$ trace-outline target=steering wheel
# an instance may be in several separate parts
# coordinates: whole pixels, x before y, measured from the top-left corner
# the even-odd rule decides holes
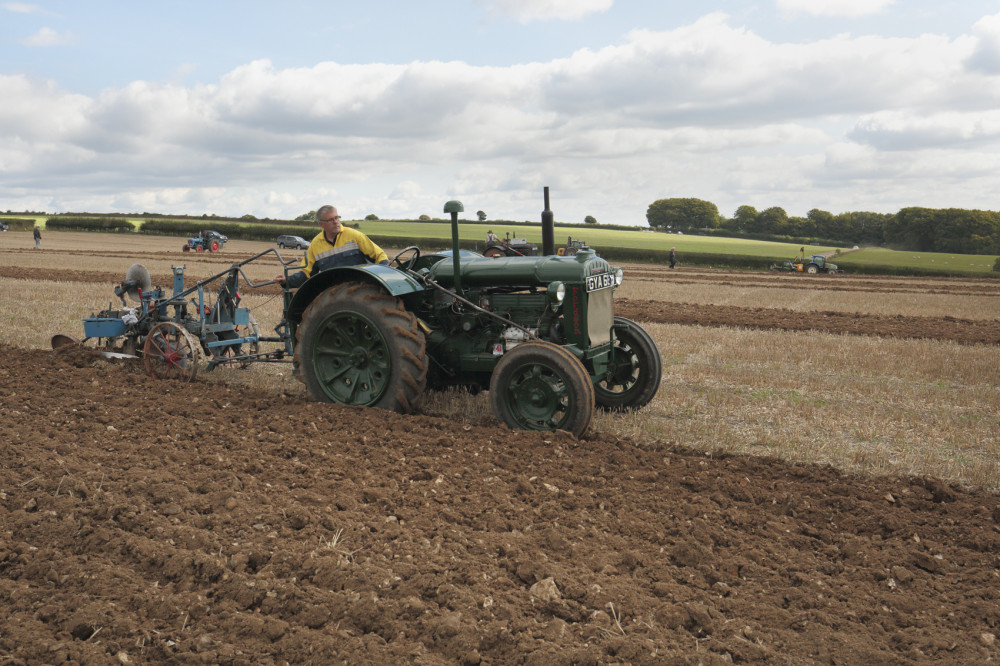
[[[399,252],[391,259],[389,264],[390,266],[395,265],[407,271],[412,270],[420,256],[420,248],[414,245],[406,247]],[[412,252],[412,256],[405,260],[405,262],[399,259],[409,252]]]

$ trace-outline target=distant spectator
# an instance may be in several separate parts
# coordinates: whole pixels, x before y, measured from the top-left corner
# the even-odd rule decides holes
[[[675,268],[676,262],[676,255],[675,248],[671,246],[669,253],[669,268]]]
[[[499,243],[499,239],[495,233],[491,230],[488,230],[486,242],[487,246],[493,245]]]
[[[36,225],[34,228],[33,235],[36,249],[40,248],[41,239],[41,235],[40,226]]]

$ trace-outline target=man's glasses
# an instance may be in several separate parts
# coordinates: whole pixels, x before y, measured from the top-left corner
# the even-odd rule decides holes
[[[338,215],[330,218],[318,220],[322,223],[338,221],[342,218]]]

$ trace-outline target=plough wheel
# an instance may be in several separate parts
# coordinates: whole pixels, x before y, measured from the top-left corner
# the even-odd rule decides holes
[[[299,374],[313,398],[320,401],[382,408],[402,413],[414,411],[425,389],[428,366],[425,337],[412,313],[405,310],[402,302],[372,285],[360,283],[346,283],[329,288],[318,296],[305,310],[298,331],[295,358]]]
[[[143,349],[144,368],[151,377],[159,379],[177,379],[183,381],[191,381],[196,377],[199,353],[195,339],[183,328],[174,322],[167,321],[156,325],[145,338]]]
[[[594,412],[595,396],[593,384],[582,363],[571,353],[560,346],[545,342],[523,342],[503,355],[493,371],[490,387],[490,399],[495,415],[511,428],[531,430],[566,430],[578,437],[589,427]]]

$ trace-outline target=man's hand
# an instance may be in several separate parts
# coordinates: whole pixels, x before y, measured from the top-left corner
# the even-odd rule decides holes
[[[284,275],[278,275],[272,279],[272,282],[284,286],[285,284],[286,279]]]

